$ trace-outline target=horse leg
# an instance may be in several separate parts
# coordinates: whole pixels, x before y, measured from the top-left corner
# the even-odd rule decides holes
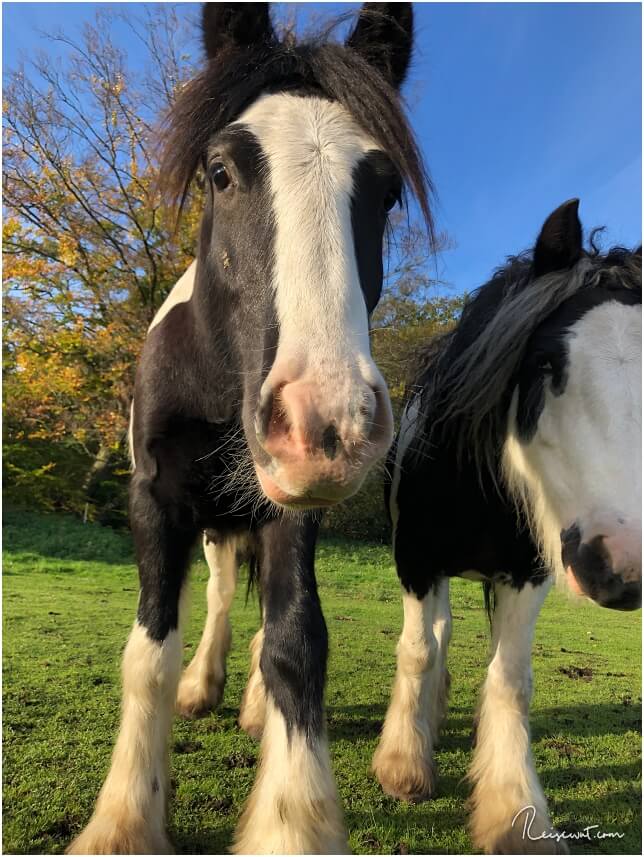
[[[451,615],[449,605],[449,580],[444,579],[420,598],[411,592],[403,592],[404,624],[397,648],[397,670],[389,707],[378,746],[373,758],[372,768],[386,793],[403,800],[416,802],[428,799],[434,790],[435,777],[433,753],[441,723],[446,709],[449,678],[446,667],[446,657],[451,631]]]
[[[178,689],[176,706],[178,713],[189,718],[200,716],[217,707],[222,699],[226,676],[226,659],[231,643],[231,631],[229,613],[235,590],[239,565],[238,557],[239,537],[230,537],[216,542],[205,532],[203,540],[204,553],[209,567],[210,575],[207,587],[207,618],[200,642],[194,656],[182,675]]]
[[[239,726],[253,738],[260,739],[263,731],[266,714],[266,694],[260,666],[260,661],[264,637],[264,630],[262,626],[257,632],[250,643],[251,662],[247,684],[242,698],[238,720]]]
[[[318,597],[313,564],[318,525],[311,519],[298,520],[287,518],[267,524],[258,535],[259,558],[264,610],[264,638],[260,662],[266,694],[266,716],[262,740],[260,769],[236,832],[234,850],[238,854],[295,853],[346,853],[348,846],[332,773],[323,716],[323,698],[327,653],[327,632]]]
[[[139,568],[140,596],[137,617],[124,652],[122,666],[123,691],[121,725],[112,756],[111,766],[88,825],[70,845],[69,854],[156,854],[173,852],[166,834],[166,814],[168,754],[167,748],[182,657],[182,648],[179,627],[179,601],[192,544],[197,533],[173,523],[152,497],[147,487],[135,478],[132,490],[132,526]]]
[[[532,687],[531,650],[536,619],[552,582],[548,581],[535,586],[529,583],[519,590],[509,585],[494,584],[495,607],[492,619],[492,656],[480,700],[474,757],[468,776],[474,784],[471,800],[470,829],[474,845],[488,853],[505,854],[538,853],[565,853],[565,847],[554,839],[540,839],[540,834],[552,831],[545,798],[535,770],[531,750],[528,718]],[[524,830],[526,819],[532,819],[528,831]]]

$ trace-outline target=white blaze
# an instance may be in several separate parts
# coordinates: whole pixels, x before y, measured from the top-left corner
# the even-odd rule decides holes
[[[343,107],[318,97],[304,97],[281,93],[262,97],[238,119],[258,138],[268,164],[275,220],[275,258],[274,283],[276,306],[280,327],[279,359],[288,361],[294,372],[302,373],[307,368],[305,361],[316,371],[328,367],[357,362],[367,381],[372,379],[375,368],[371,362],[368,338],[368,317],[358,273],[351,219],[351,204],[354,168],[368,151],[377,149],[375,143],[366,137]]]

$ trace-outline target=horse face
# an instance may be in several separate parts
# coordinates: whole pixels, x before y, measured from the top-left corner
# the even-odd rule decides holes
[[[392,440],[392,412],[386,386],[370,355],[368,319],[379,298],[382,285],[382,246],[387,210],[401,195],[401,181],[388,158],[360,130],[342,106],[318,97],[279,93],[262,96],[210,144],[207,160],[208,200],[201,233],[202,255],[218,280],[228,287],[234,311],[236,341],[244,379],[243,426],[261,488],[272,501],[289,507],[318,507],[332,504],[357,491],[370,465],[385,453]]]
[[[319,507],[341,500],[358,489],[369,466],[387,450],[392,438],[391,408],[385,385],[369,354],[368,317],[378,301],[382,284],[382,242],[387,210],[401,197],[401,176],[413,187],[429,223],[425,173],[396,94],[407,73],[414,34],[412,3],[365,4],[344,46],[313,40],[302,45],[290,38],[281,41],[273,29],[267,4],[209,3],[203,7],[202,27],[208,65],[179,95],[173,108],[162,172],[172,193],[184,193],[199,164],[205,165],[208,178],[195,292],[202,332],[221,330],[219,353],[230,353],[230,390],[236,393],[242,377],[241,413],[244,432],[261,488],[271,500],[288,507]]]
[[[519,476],[527,486],[530,497],[528,502],[556,567],[559,554],[570,588],[606,607],[635,610],[641,604],[641,297],[632,291],[599,287],[582,292],[562,305],[534,334],[522,369],[511,415],[513,425],[506,451],[506,465],[511,478]]]

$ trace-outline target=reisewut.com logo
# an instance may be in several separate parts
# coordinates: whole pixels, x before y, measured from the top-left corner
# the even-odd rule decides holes
[[[554,840],[558,842],[570,840],[587,840],[622,839],[625,834],[617,831],[602,831],[597,824],[586,825],[583,829],[572,831],[558,830],[552,827],[541,831],[534,823],[537,813],[536,807],[532,805],[527,805],[517,812],[512,821],[512,826],[523,824],[522,838],[532,841],[549,840]]]

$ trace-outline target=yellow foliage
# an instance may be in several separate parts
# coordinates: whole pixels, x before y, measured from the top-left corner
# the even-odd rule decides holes
[[[3,241],[6,241],[14,237],[20,233],[21,229],[20,221],[15,217],[6,217],[3,223]]]
[[[58,254],[61,262],[69,267],[73,267],[76,263],[78,256],[78,246],[76,241],[68,235],[62,235],[59,241],[58,248]]]

